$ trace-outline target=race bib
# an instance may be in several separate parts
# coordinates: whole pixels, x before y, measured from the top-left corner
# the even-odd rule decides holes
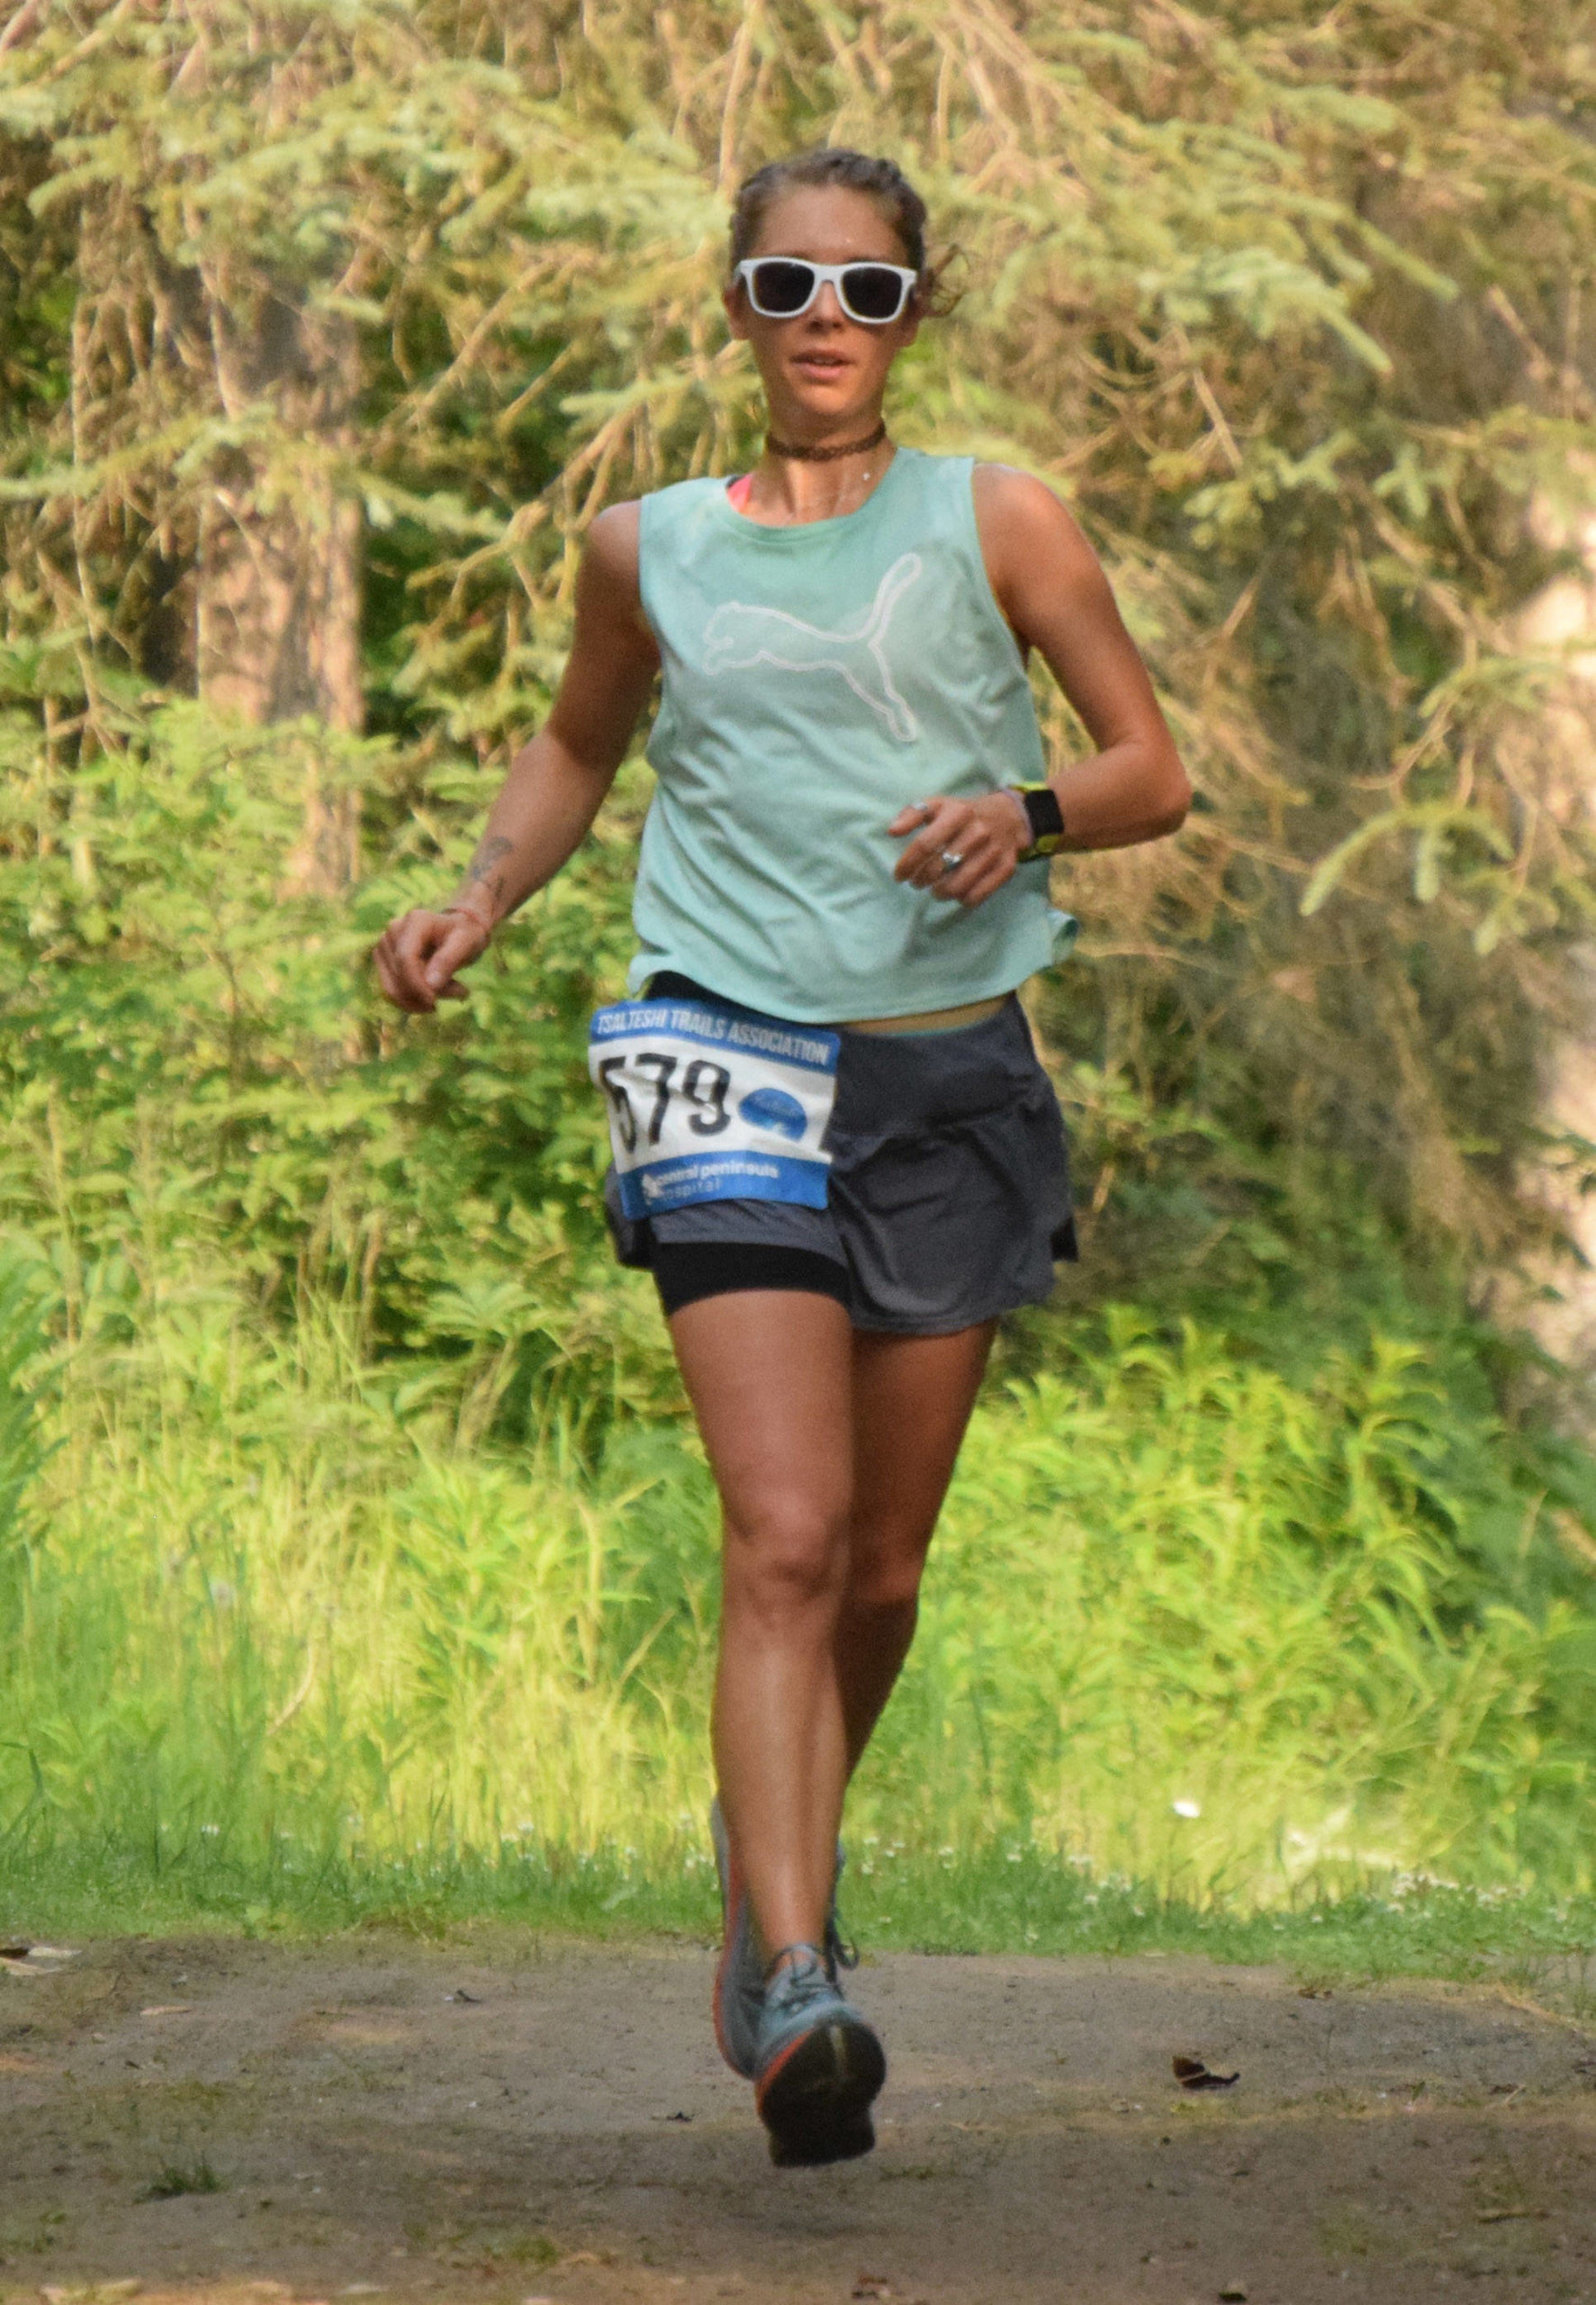
[[[634,1221],[689,1204],[722,1198],[759,1198],[825,1207],[830,1156],[821,1147],[834,1098],[840,1040],[835,1033],[706,1002],[666,998],[619,1003],[596,1012],[590,1028],[589,1072],[605,1097],[623,1212]]]

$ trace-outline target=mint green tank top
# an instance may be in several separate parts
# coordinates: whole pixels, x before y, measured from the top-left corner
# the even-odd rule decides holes
[[[1067,950],[1075,924],[1048,907],[1046,863],[1022,865],[1005,886],[972,911],[892,880],[903,846],[886,828],[903,806],[935,794],[972,797],[1045,774],[1043,751],[1021,653],[992,592],[979,548],[969,461],[899,449],[878,489],[856,512],[812,524],[768,528],[736,511],[721,479],[690,480],[645,498],[641,512],[641,601],[663,656],[663,698],[646,754],[658,782],[644,828],[633,914],[641,946],[628,977],[634,993],[659,971],[684,973],[725,998],[798,1022],[838,1022],[928,1011],[1006,992]]]

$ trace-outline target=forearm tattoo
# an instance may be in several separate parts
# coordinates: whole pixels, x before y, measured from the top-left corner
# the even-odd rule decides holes
[[[496,908],[501,903],[505,887],[505,876],[502,871],[495,869],[510,852],[513,845],[510,840],[501,836],[483,837],[466,872],[465,883],[466,888],[482,887],[488,892]]]

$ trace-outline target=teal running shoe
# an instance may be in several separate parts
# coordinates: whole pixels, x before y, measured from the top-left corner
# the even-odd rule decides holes
[[[732,1852],[717,1798],[711,1804],[709,1821],[723,1907],[723,1948],[715,1979],[712,2003],[717,2042],[726,2063],[744,2078],[753,2078],[761,2008],[764,1993],[764,1972],[746,1887]],[[846,1860],[843,1847],[838,1843],[834,1886],[824,1926],[823,1959],[828,1978],[834,1986],[840,1971],[858,1968],[859,1951],[843,1934],[838,1917],[837,1892]]]
[[[880,2041],[864,2018],[843,1999],[827,1971],[825,1950],[814,1945],[784,1947],[765,1983],[755,2049],[755,2102],[761,2119],[769,2132],[771,2157],[777,2166],[816,2166],[868,2154],[876,2143],[870,2109],[886,2078],[886,2058]]]
[[[723,1905],[723,1948],[715,1979],[712,2004],[717,2041],[723,2056],[730,2067],[746,2080],[753,2078],[758,2029],[764,1993],[764,1975],[747,1890],[731,1849],[718,1799],[712,1803],[709,1820]]]

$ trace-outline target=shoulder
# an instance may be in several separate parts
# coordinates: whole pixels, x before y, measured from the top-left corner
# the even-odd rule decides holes
[[[643,500],[629,500],[608,507],[590,524],[584,542],[580,584],[589,597],[622,602],[635,610],[639,601],[643,516]]]
[[[651,532],[657,534],[717,506],[728,485],[727,476],[705,475],[666,485],[640,500],[640,517],[645,540]]]
[[[1096,557],[1077,521],[1054,490],[1034,475],[1005,465],[978,462],[972,470],[972,492],[983,545],[1008,545],[1021,550],[1040,548],[1078,553],[1094,564]]]
[[[673,484],[641,498],[617,502],[598,515],[587,531],[586,557],[606,570],[636,578],[640,557],[652,535],[655,537],[686,515],[708,505],[725,493],[726,480],[708,476]]]
[[[584,554],[585,563],[602,576],[623,578],[629,574],[635,583],[639,558],[642,505],[641,500],[629,500],[608,507],[593,520],[588,530]]]
[[[1031,619],[1027,608],[1042,592],[1067,597],[1084,606],[1101,598],[1108,584],[1099,559],[1075,518],[1052,488],[1032,475],[1005,465],[985,464],[974,466],[972,490],[980,547],[991,583],[1012,624],[1029,629]]]
[[[586,533],[577,588],[578,624],[597,629],[622,625],[643,628],[640,574],[641,502],[635,499],[609,506],[594,519]]]

